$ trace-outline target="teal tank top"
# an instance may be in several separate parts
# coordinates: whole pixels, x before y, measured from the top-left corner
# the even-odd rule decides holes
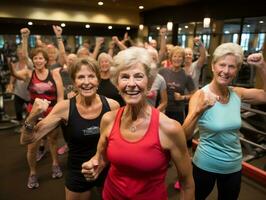
[[[230,95],[228,104],[222,104],[217,101],[214,106],[205,111],[200,118],[198,122],[199,131],[200,137],[200,141],[193,158],[193,163],[198,167],[206,171],[223,174],[227,174],[236,172],[241,170],[242,155],[242,151],[240,142],[238,134],[238,131],[241,126],[241,120],[240,111],[241,101],[238,95],[229,87]],[[209,85],[206,85],[203,89],[204,91],[209,90]]]

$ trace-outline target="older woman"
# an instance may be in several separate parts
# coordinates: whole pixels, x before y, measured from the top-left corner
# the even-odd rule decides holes
[[[232,80],[236,77],[242,63],[243,57],[242,49],[239,45],[231,43],[224,43],[216,48],[213,55],[212,65],[213,77],[212,81],[203,88],[195,93],[191,99],[189,105],[189,113],[183,125],[187,138],[191,137],[196,124],[198,124],[200,137],[200,142],[194,155],[193,162],[193,172],[196,188],[196,199],[206,199],[211,192],[216,182],[218,189],[218,199],[230,199],[234,200],[238,199],[241,183],[241,167],[242,157],[241,146],[238,135],[238,131],[241,126],[241,120],[240,111],[241,101],[252,104],[266,103],[266,65],[261,54],[253,54],[248,57],[248,62],[257,66],[263,81],[264,89],[249,89],[238,87],[230,87]]]
[[[101,53],[98,57],[98,64],[100,71],[101,80],[98,89],[98,94],[103,95],[109,98],[116,100],[121,106],[124,105],[124,102],[117,89],[110,80],[111,72],[110,70],[113,63],[113,59],[112,58],[109,54],[105,53]]]
[[[117,111],[109,112],[103,116],[101,124],[101,134],[96,153],[94,157],[82,165],[82,171],[88,181],[94,181],[109,161],[110,167],[105,183],[103,193],[103,199],[122,199],[163,200],[167,199],[167,191],[164,183],[169,161],[172,158],[178,172],[183,186],[181,194],[183,199],[194,199],[194,185],[192,177],[192,171],[189,157],[185,142],[184,132],[179,123],[170,119],[153,107],[148,104],[146,100],[146,94],[151,86],[152,79],[150,67],[152,61],[146,49],[136,47],[132,47],[118,53],[114,60],[114,75],[112,81],[116,85],[127,106],[121,108]]]
[[[47,68],[48,59],[48,55],[46,51],[42,48],[37,48],[32,51],[32,58],[34,66],[34,69],[26,68],[17,72],[12,64],[11,71],[12,75],[17,79],[25,81],[28,85],[28,88],[30,96],[30,101],[27,107],[27,111],[30,113],[31,112],[33,103],[36,98],[40,98],[45,99],[51,102],[46,112],[38,118],[41,119],[47,115],[52,109],[56,102],[63,100],[63,89],[61,77],[56,73],[54,73]],[[31,189],[39,187],[39,183],[37,178],[36,163],[36,153],[40,142],[39,141],[28,145],[27,150],[27,159],[30,170],[27,187]],[[50,134],[48,138],[50,145],[50,150],[52,158],[52,178],[58,178],[62,177],[62,173],[59,164],[56,152],[57,146],[57,137],[58,133],[55,129],[52,134]],[[21,30],[23,38],[30,33],[28,29],[23,29]]]
[[[39,114],[46,110],[49,103],[46,101],[39,99],[35,102],[32,111],[26,120],[25,125],[22,131],[23,134],[21,140],[22,143],[26,143],[38,140],[62,123],[64,137],[69,148],[67,167],[68,172],[67,172],[65,184],[66,199],[69,200],[86,199],[90,199],[91,193],[91,189],[95,186],[100,187],[104,179],[104,174],[97,180],[93,182],[87,182],[81,172],[81,164],[92,157],[95,153],[97,144],[99,137],[99,130],[100,121],[104,113],[108,111],[113,110],[119,107],[118,103],[112,99],[108,99],[96,93],[99,83],[100,75],[96,61],[91,58],[80,58],[70,70],[71,77],[78,93],[76,97],[59,102],[53,109],[50,114],[36,125],[36,120]]]

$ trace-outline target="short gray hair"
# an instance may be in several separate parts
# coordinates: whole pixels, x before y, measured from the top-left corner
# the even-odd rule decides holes
[[[111,80],[114,85],[118,85],[118,79],[119,73],[123,70],[129,69],[131,67],[137,64],[142,64],[144,67],[146,74],[148,78],[148,89],[150,89],[152,81],[154,80],[154,74],[152,69],[156,67],[155,62],[154,64],[150,55],[146,49],[141,47],[130,47],[130,48],[120,51],[114,58],[114,64],[112,68],[111,69]]]
[[[215,49],[215,50],[213,54],[212,63],[213,64],[214,64],[221,58],[227,55],[232,55],[236,57],[237,65],[238,69],[239,67],[239,70],[242,64],[244,55],[243,52],[242,47],[240,45],[233,43],[224,43],[220,45]]]

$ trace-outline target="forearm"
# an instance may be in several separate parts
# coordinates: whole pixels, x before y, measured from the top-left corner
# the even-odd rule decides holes
[[[188,139],[192,138],[195,129],[199,118],[200,116],[200,115],[196,113],[191,113],[193,114],[189,114],[186,118],[182,126],[184,130],[186,138],[187,139]]]
[[[66,55],[65,48],[62,38],[62,36],[56,36],[58,46],[59,52],[59,63],[63,66],[66,62]]]
[[[264,60],[263,65],[264,66],[259,69],[259,73],[263,83],[263,89],[266,93],[266,63]]]

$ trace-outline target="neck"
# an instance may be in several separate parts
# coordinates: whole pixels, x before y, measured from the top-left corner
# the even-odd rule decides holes
[[[172,68],[172,72],[173,71],[177,72],[178,71],[182,68],[179,66],[172,66],[171,70]]]
[[[131,121],[136,121],[137,119],[145,116],[147,111],[146,111],[148,107],[148,104],[144,101],[137,105],[126,105],[126,107],[124,113],[124,114],[126,118],[130,118]]]
[[[191,67],[192,62],[185,62],[184,65],[185,68],[187,68]]]
[[[222,86],[215,83],[214,80],[210,83],[209,87],[211,91],[212,92],[220,97],[224,98],[228,97],[229,93],[228,88],[227,86]]]
[[[97,101],[97,94],[94,95],[89,97],[83,97],[83,96],[79,94],[78,96],[77,94],[77,101],[79,101],[79,103],[85,106],[90,106]]]
[[[100,75],[102,79],[109,79],[110,77],[110,71],[105,71],[107,72],[101,72]]]

